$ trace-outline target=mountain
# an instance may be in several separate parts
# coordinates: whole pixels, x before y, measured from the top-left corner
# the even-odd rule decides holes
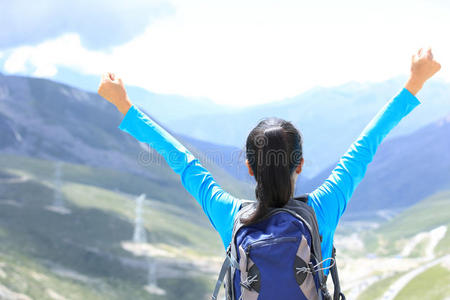
[[[368,247],[375,252],[382,254],[383,253],[399,254],[405,245],[405,241],[422,232],[428,232],[441,226],[445,226],[450,229],[450,190],[443,190],[439,192],[428,196],[410,207],[392,219],[386,222],[369,234],[366,238]],[[444,255],[448,254],[450,243],[450,230],[449,229],[436,246],[436,255]],[[378,239],[382,239],[386,241],[396,241],[388,247],[384,249],[380,247],[376,249],[371,249],[370,247],[374,245],[373,241]],[[373,240],[372,234],[379,236]]]
[[[137,207],[136,194],[141,193],[151,182],[141,181],[125,172],[113,172],[109,169],[97,168],[70,163],[60,163],[59,172],[55,172],[58,162],[0,153],[0,299],[45,300],[66,299],[83,300],[116,299],[142,299],[153,300],[200,299],[210,293],[223,250],[220,240],[205,216],[175,202],[160,200],[167,199],[164,193],[173,188],[169,185],[159,188],[160,195],[149,197],[144,201],[140,210],[142,217],[142,240],[134,241],[134,233],[137,229]],[[114,189],[127,184],[130,195]]]
[[[364,234],[365,250],[374,253],[370,256],[373,264],[383,264],[382,260],[377,262],[380,257],[391,257],[391,264],[397,264],[399,271],[395,272],[386,272],[384,276],[378,276],[381,280],[373,282],[357,299],[382,299],[383,295],[395,291],[399,294],[394,299],[446,299],[450,294],[450,288],[447,283],[450,278],[450,271],[448,267],[450,246],[450,190],[445,190],[427,197],[374,230]]]
[[[180,184],[178,176],[160,159],[148,159],[159,157],[154,151],[143,145],[127,134],[117,129],[122,117],[113,106],[96,94],[85,92],[69,86],[43,79],[0,75],[0,128],[2,135],[0,142],[0,152],[68,162],[130,173],[130,182],[121,184],[120,188],[125,192],[132,192],[131,186],[138,181],[146,181],[144,193],[164,201],[176,202],[198,210],[198,206]],[[247,185],[236,180],[212,162],[205,161],[206,166],[223,186],[238,196],[247,197],[250,193]],[[201,156],[200,152],[187,142],[186,146],[192,150],[196,155]],[[166,190],[162,199],[161,193],[162,189]]]
[[[450,115],[407,135],[391,139],[381,144],[373,161],[369,166],[365,177],[356,190],[349,204],[345,217],[363,219],[373,215],[380,210],[400,210],[416,203],[420,200],[439,191],[450,187]],[[321,184],[328,176],[336,164],[334,164],[312,179],[301,178],[298,183],[297,193],[309,192]]]
[[[351,299],[363,300],[370,299],[447,299],[450,294],[450,270],[448,266],[450,259],[450,190],[443,190],[425,198],[383,223],[377,224],[372,221],[341,222],[334,239],[338,255],[339,273],[346,298]]]
[[[384,81],[368,83],[352,82],[340,86],[330,87],[317,87],[293,97],[266,104],[241,108],[218,105],[208,99],[196,99],[174,95],[157,94],[150,92],[151,86],[144,89],[132,86],[126,86],[132,100],[177,133],[199,140],[208,141],[214,144],[232,146],[240,149],[244,146],[247,135],[260,119],[272,116],[284,118],[293,122],[301,131],[304,137],[304,146],[306,163],[304,169],[304,176],[311,178],[337,160],[386,101],[392,97],[404,84],[407,78],[399,77]],[[424,103],[408,117],[389,135],[387,139],[410,133],[443,117],[450,112],[450,83],[435,81],[429,81],[417,97]],[[98,76],[83,75],[62,67],[56,77],[60,82],[73,83],[87,90],[95,91],[99,80]]]
[[[266,104],[240,108],[218,105],[208,99],[196,99],[174,95],[155,94],[149,91],[152,87],[145,89],[132,86],[127,86],[131,99],[175,132],[179,134],[218,145],[232,146],[241,149],[249,132],[262,118],[276,116],[292,121],[303,133],[305,158],[304,176],[312,178],[339,158],[381,107],[404,85],[406,78],[400,77],[381,82],[373,83],[365,83],[351,82],[337,87],[317,87],[293,97]],[[410,133],[443,117],[450,112],[450,84],[438,81],[430,81],[417,96],[424,103],[409,116],[389,135],[388,139]],[[56,77],[63,82],[74,82],[79,86],[89,90],[95,90],[98,83],[98,77],[89,75],[81,75],[68,69],[62,68]],[[234,174],[240,179],[243,175]]]
[[[175,202],[198,210],[197,204],[182,187],[177,176],[160,160],[144,161],[145,154],[156,155],[152,150],[139,144],[131,137],[117,129],[121,116],[112,106],[97,95],[43,79],[9,76],[0,76],[0,128],[3,134],[0,143],[0,152],[49,159],[54,159],[123,172],[130,174],[128,183],[104,180],[104,187],[117,188],[126,192],[132,192],[130,186],[137,182],[147,182],[142,192],[161,200]],[[387,208],[388,203],[392,202],[391,208],[403,208],[414,203],[448,184],[449,164],[449,131],[448,118],[444,118],[408,135],[398,136],[386,141],[380,148],[373,163],[369,166],[366,177],[356,191],[345,216],[358,215],[365,211],[371,212]],[[194,152],[226,189],[239,197],[253,198],[252,184],[253,180],[246,171],[244,151],[236,147],[204,141],[182,134],[174,134]],[[348,85],[340,88],[340,100],[335,102],[335,109],[343,102],[353,102],[352,110],[359,109],[363,111],[352,123],[361,123],[362,115],[368,114],[366,106],[360,104],[374,88]],[[297,192],[309,192],[315,188],[328,176],[333,164],[328,164],[324,171],[310,179],[307,171],[299,181]],[[432,102],[423,104],[416,111],[440,101],[438,95],[435,100],[431,94],[440,95],[446,87],[436,83],[437,87],[430,86],[428,92],[421,97]],[[305,135],[305,145],[322,145],[322,139],[308,140]],[[279,113],[290,103],[277,103],[270,106],[279,108]],[[331,97],[337,93],[335,89],[330,89],[323,98]],[[311,161],[306,153],[306,169],[313,169]],[[420,117],[411,116],[405,121],[419,119],[418,123],[425,122]],[[331,153],[337,152],[336,147],[324,147]],[[315,98],[320,91],[310,91]],[[391,84],[392,91],[397,84],[394,80]],[[299,99],[292,99],[290,105],[297,103]],[[219,122],[211,122],[210,127],[216,126]],[[324,122],[322,126],[331,126],[330,122]],[[233,122],[227,122],[231,126],[239,126]],[[305,94],[304,102],[311,97]],[[373,108],[375,101],[368,102]],[[354,130],[356,136],[361,128]],[[373,94],[373,99],[382,98]],[[350,94],[359,96],[351,99]],[[346,130],[344,135],[351,135]]]
[[[189,116],[175,120],[168,121],[167,125],[176,132],[217,144],[232,145],[241,149],[249,132],[261,118],[275,116],[292,121],[302,133],[304,140],[305,163],[304,176],[312,177],[332,163],[342,154],[370,120],[377,112],[404,84],[404,78],[399,78],[379,83],[365,84],[352,83],[332,88],[315,88],[296,97],[268,104],[250,107],[217,113],[213,111],[207,115],[201,116]],[[410,133],[450,113],[450,84],[435,81],[427,84],[424,89],[418,96],[424,103],[402,122],[391,134],[389,138]],[[145,103],[141,104],[146,107]]]
[[[134,103],[144,108],[155,117],[165,121],[163,123],[174,122],[185,117],[195,118],[201,116],[212,114],[219,114],[217,113],[232,111],[232,109],[228,107],[216,104],[210,100],[191,98],[175,95],[157,94],[138,87],[131,86],[126,88],[131,100],[132,98]],[[185,135],[192,136],[188,131]]]
[[[193,117],[201,115],[206,115],[210,113],[217,113],[232,110],[229,107],[217,104],[208,99],[203,98],[183,97],[185,96],[166,94],[158,94],[151,91],[152,87],[150,86],[145,89],[135,86],[127,85],[127,92],[135,104],[142,106],[155,117],[166,122],[188,117]],[[52,81],[65,85],[69,85],[88,92],[96,93],[101,76],[94,75],[82,74],[69,68],[60,67],[55,77],[52,77]]]
[[[0,298],[23,299],[150,299],[204,299],[213,288],[223,252],[219,237],[195,202],[180,185],[179,179],[154,152],[117,129],[122,117],[112,106],[98,96],[52,81],[26,77],[0,76]],[[450,189],[449,138],[450,118],[445,118],[406,135],[396,137],[383,143],[363,182],[350,203],[346,215],[359,220],[349,235],[350,242],[354,232],[360,233],[359,222],[368,217],[360,212],[372,211],[374,216],[380,208],[402,209],[437,191]],[[378,230],[367,234],[367,249],[377,253],[393,239],[406,243],[417,233],[448,223],[448,191],[406,210]],[[249,198],[253,194],[244,162],[244,153],[236,146],[204,141],[184,134],[175,134],[211,171],[221,185],[238,197]],[[354,256],[355,245],[339,238],[338,250],[345,266],[343,279],[364,269],[371,274],[362,280],[371,280],[371,276],[401,276],[385,269],[387,259],[371,260],[368,268],[360,268],[365,249],[360,249],[359,257]],[[332,164],[312,180],[305,177],[299,179],[299,192],[312,190],[329,174]],[[435,249],[436,254],[448,253],[448,232]],[[159,111],[145,108],[157,122],[165,119],[154,114],[171,108],[168,104]],[[144,237],[137,242],[132,240],[140,225]],[[148,195],[140,208],[136,196],[142,193]],[[391,242],[393,254],[401,246]],[[341,248],[345,244],[349,244],[352,252]],[[355,286],[344,281],[344,289]],[[414,269],[416,265],[409,265],[404,270]],[[382,279],[376,283],[388,286]],[[162,121],[164,127],[173,129]],[[436,282],[427,277],[426,282]]]
[[[245,148],[240,148],[233,146],[223,145],[204,141],[184,135],[179,135],[180,138],[186,143],[199,150],[200,160],[209,161],[220,167],[227,172],[240,181],[248,183],[254,183],[254,178],[248,174],[248,169],[245,163],[246,157]]]
[[[152,300],[171,299],[200,299],[211,292],[223,249],[218,236],[196,202],[183,188],[178,177],[154,151],[117,129],[122,116],[108,103],[97,95],[49,80],[12,76],[0,76],[0,298],[13,299],[148,299]],[[214,162],[206,159],[196,141],[176,135],[195,155],[199,157],[221,185],[238,197],[248,198],[251,191],[250,186],[235,179]],[[142,215],[142,231],[146,238],[137,242],[132,240],[138,227],[138,210]],[[135,200],[141,192],[147,195],[140,211]]]

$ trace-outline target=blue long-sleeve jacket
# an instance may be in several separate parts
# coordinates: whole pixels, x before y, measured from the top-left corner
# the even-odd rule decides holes
[[[320,233],[323,237],[321,245],[323,259],[329,258],[331,254],[334,234],[339,221],[355,189],[362,179],[366,171],[367,166],[372,160],[378,147],[387,134],[409,113],[420,103],[408,90],[403,89],[380,110],[342,157],[336,167],[322,185],[308,195],[308,203],[314,210],[316,214]],[[192,194],[201,206],[214,227],[219,232],[225,248],[230,244],[234,220],[241,206],[241,199],[235,198],[220,187],[209,172],[201,164],[186,148],[171,135],[143,113],[137,107],[132,106],[127,113],[119,127],[123,131],[127,132],[140,141],[148,144],[164,157],[171,168],[180,175],[183,186]],[[329,259],[324,265],[329,265]]]

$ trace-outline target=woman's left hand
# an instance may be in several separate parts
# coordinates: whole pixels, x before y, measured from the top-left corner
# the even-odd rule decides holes
[[[412,56],[411,69],[411,74],[409,79],[405,87],[415,96],[422,88],[425,82],[429,79],[441,69],[440,63],[436,61],[433,55],[431,48],[425,49],[420,49],[417,53]]]

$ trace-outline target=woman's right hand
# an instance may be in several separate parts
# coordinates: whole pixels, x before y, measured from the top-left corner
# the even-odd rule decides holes
[[[415,96],[422,88],[424,83],[436,73],[441,69],[441,65],[434,59],[431,48],[426,49],[428,50],[420,49],[417,53],[412,56],[411,71],[410,77],[405,87],[407,89]]]
[[[116,106],[116,107],[121,113],[125,115],[128,111],[131,106],[132,106],[131,102],[128,97],[125,87],[121,78],[117,76],[113,73],[106,73],[102,75],[101,81],[98,88],[98,94]]]

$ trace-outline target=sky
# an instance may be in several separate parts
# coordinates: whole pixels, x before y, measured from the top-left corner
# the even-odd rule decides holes
[[[142,87],[155,93],[180,95],[188,97],[205,98],[224,105],[243,106],[260,104],[292,97],[316,86],[334,86],[350,82],[376,82],[408,74],[411,55],[421,47],[432,46],[436,57],[444,67],[436,79],[450,81],[450,71],[445,70],[450,64],[450,41],[448,34],[450,27],[450,2],[446,0],[382,0],[372,1],[350,0],[333,1],[273,0],[229,0],[225,1],[207,0],[133,0],[127,1],[89,0],[68,1],[50,0],[34,1],[18,0],[12,1],[0,0],[0,71],[6,74],[18,74],[58,79],[64,69],[83,76],[99,77],[105,71],[117,72],[127,84]],[[71,84],[77,86],[76,77]]]

